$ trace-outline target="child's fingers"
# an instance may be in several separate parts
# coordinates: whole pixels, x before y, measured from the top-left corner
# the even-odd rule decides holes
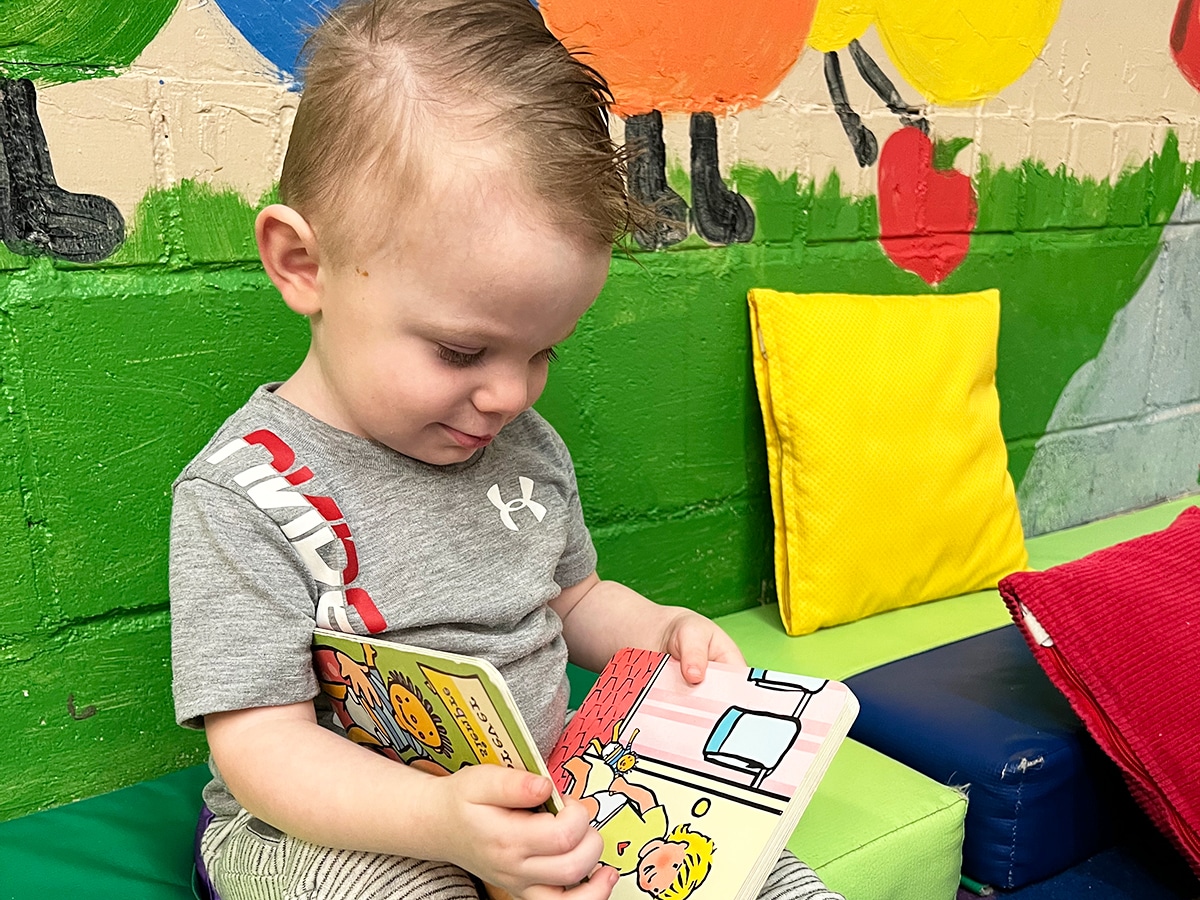
[[[482,851],[478,860],[494,872],[508,872],[520,882],[564,885],[573,884],[584,878],[596,864],[603,849],[603,841],[590,824],[590,815],[582,804],[570,801],[559,814],[533,810],[549,797],[551,786],[546,778],[497,766],[481,765],[468,767],[449,777],[458,781],[468,806],[468,818],[464,823],[474,835],[474,852]]]
[[[589,828],[583,838],[567,851],[559,854],[529,857],[521,868],[523,880],[536,884],[559,886],[569,886],[578,884],[592,873],[603,850],[603,841],[595,830]]]
[[[464,797],[472,803],[514,809],[532,809],[544,804],[551,794],[551,782],[545,777],[496,765],[480,765],[466,767],[453,775],[462,786]]]
[[[742,666],[746,664],[739,647],[723,630],[714,626],[715,632],[710,642],[709,658],[713,661]]]
[[[530,817],[523,827],[523,838],[532,865],[541,867],[537,873],[530,872],[529,880],[561,884],[574,883],[587,875],[598,860],[603,847],[603,841],[598,832],[590,826],[590,816],[581,804],[569,803],[558,815],[540,814]],[[568,870],[553,876],[553,867],[559,865]]]
[[[744,660],[738,647],[726,633],[710,620],[698,614],[684,614],[675,621],[671,638],[666,649],[679,660],[683,677],[688,683],[695,684],[703,681],[709,661],[744,665]]]
[[[523,893],[522,900],[607,900],[616,884],[619,876],[616,870],[607,866],[600,866],[586,881],[568,888],[557,887],[541,884],[533,885]]]
[[[685,653],[680,658],[681,669],[685,680],[690,684],[698,684],[703,680],[707,667],[707,654]]]
[[[710,621],[698,615],[690,615],[681,620],[676,628],[674,654],[679,660],[683,677],[688,683],[695,684],[703,680],[710,657]]]

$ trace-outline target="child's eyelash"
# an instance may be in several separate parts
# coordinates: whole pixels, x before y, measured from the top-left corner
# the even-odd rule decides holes
[[[472,353],[466,353],[452,349],[438,343],[437,348],[438,356],[444,361],[453,366],[465,368],[475,364],[482,358],[483,354],[482,350]]]
[[[480,350],[473,353],[467,353],[453,349],[444,345],[438,344],[437,349],[438,356],[444,361],[454,366],[464,368],[478,363],[484,355],[484,351]],[[538,352],[537,357],[553,363],[558,357],[554,346]]]

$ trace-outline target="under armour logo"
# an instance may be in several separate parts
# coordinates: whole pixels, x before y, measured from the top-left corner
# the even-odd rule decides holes
[[[524,508],[529,509],[539,523],[543,520],[547,512],[546,507],[532,499],[534,484],[532,480],[523,476],[519,476],[522,497],[505,502],[502,498],[499,485],[495,484],[488,490],[487,495],[492,504],[499,510],[502,523],[510,530],[515,531],[520,530],[512,518],[512,513]]]

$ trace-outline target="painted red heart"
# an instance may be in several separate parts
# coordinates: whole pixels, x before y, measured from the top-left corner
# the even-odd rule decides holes
[[[933,146],[928,136],[915,127],[905,127],[891,134],[880,155],[878,174],[880,241],[889,258],[898,266],[915,273],[929,284],[941,283],[962,261],[968,252],[971,234],[977,221],[976,191],[968,176],[956,170],[940,170],[933,166]]]

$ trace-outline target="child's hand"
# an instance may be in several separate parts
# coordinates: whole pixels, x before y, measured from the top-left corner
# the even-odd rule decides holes
[[[369,678],[366,667],[360,664],[344,653],[336,652],[340,675],[348,685],[351,692],[362,698],[369,704],[380,705],[381,702],[376,691]]]
[[[591,879],[580,885],[596,868],[603,845],[601,837],[589,824],[589,817],[579,803],[568,800],[566,809],[558,815],[533,810],[547,800],[551,791],[549,779],[495,765],[468,766],[439,782],[447,788],[444,827],[448,859],[519,900],[607,900],[617,877],[615,871],[602,866]]]
[[[711,620],[691,610],[682,609],[667,622],[663,632],[661,649],[679,660],[684,678],[688,683],[697,684],[703,679],[709,660],[744,666],[743,656],[734,641]]]

